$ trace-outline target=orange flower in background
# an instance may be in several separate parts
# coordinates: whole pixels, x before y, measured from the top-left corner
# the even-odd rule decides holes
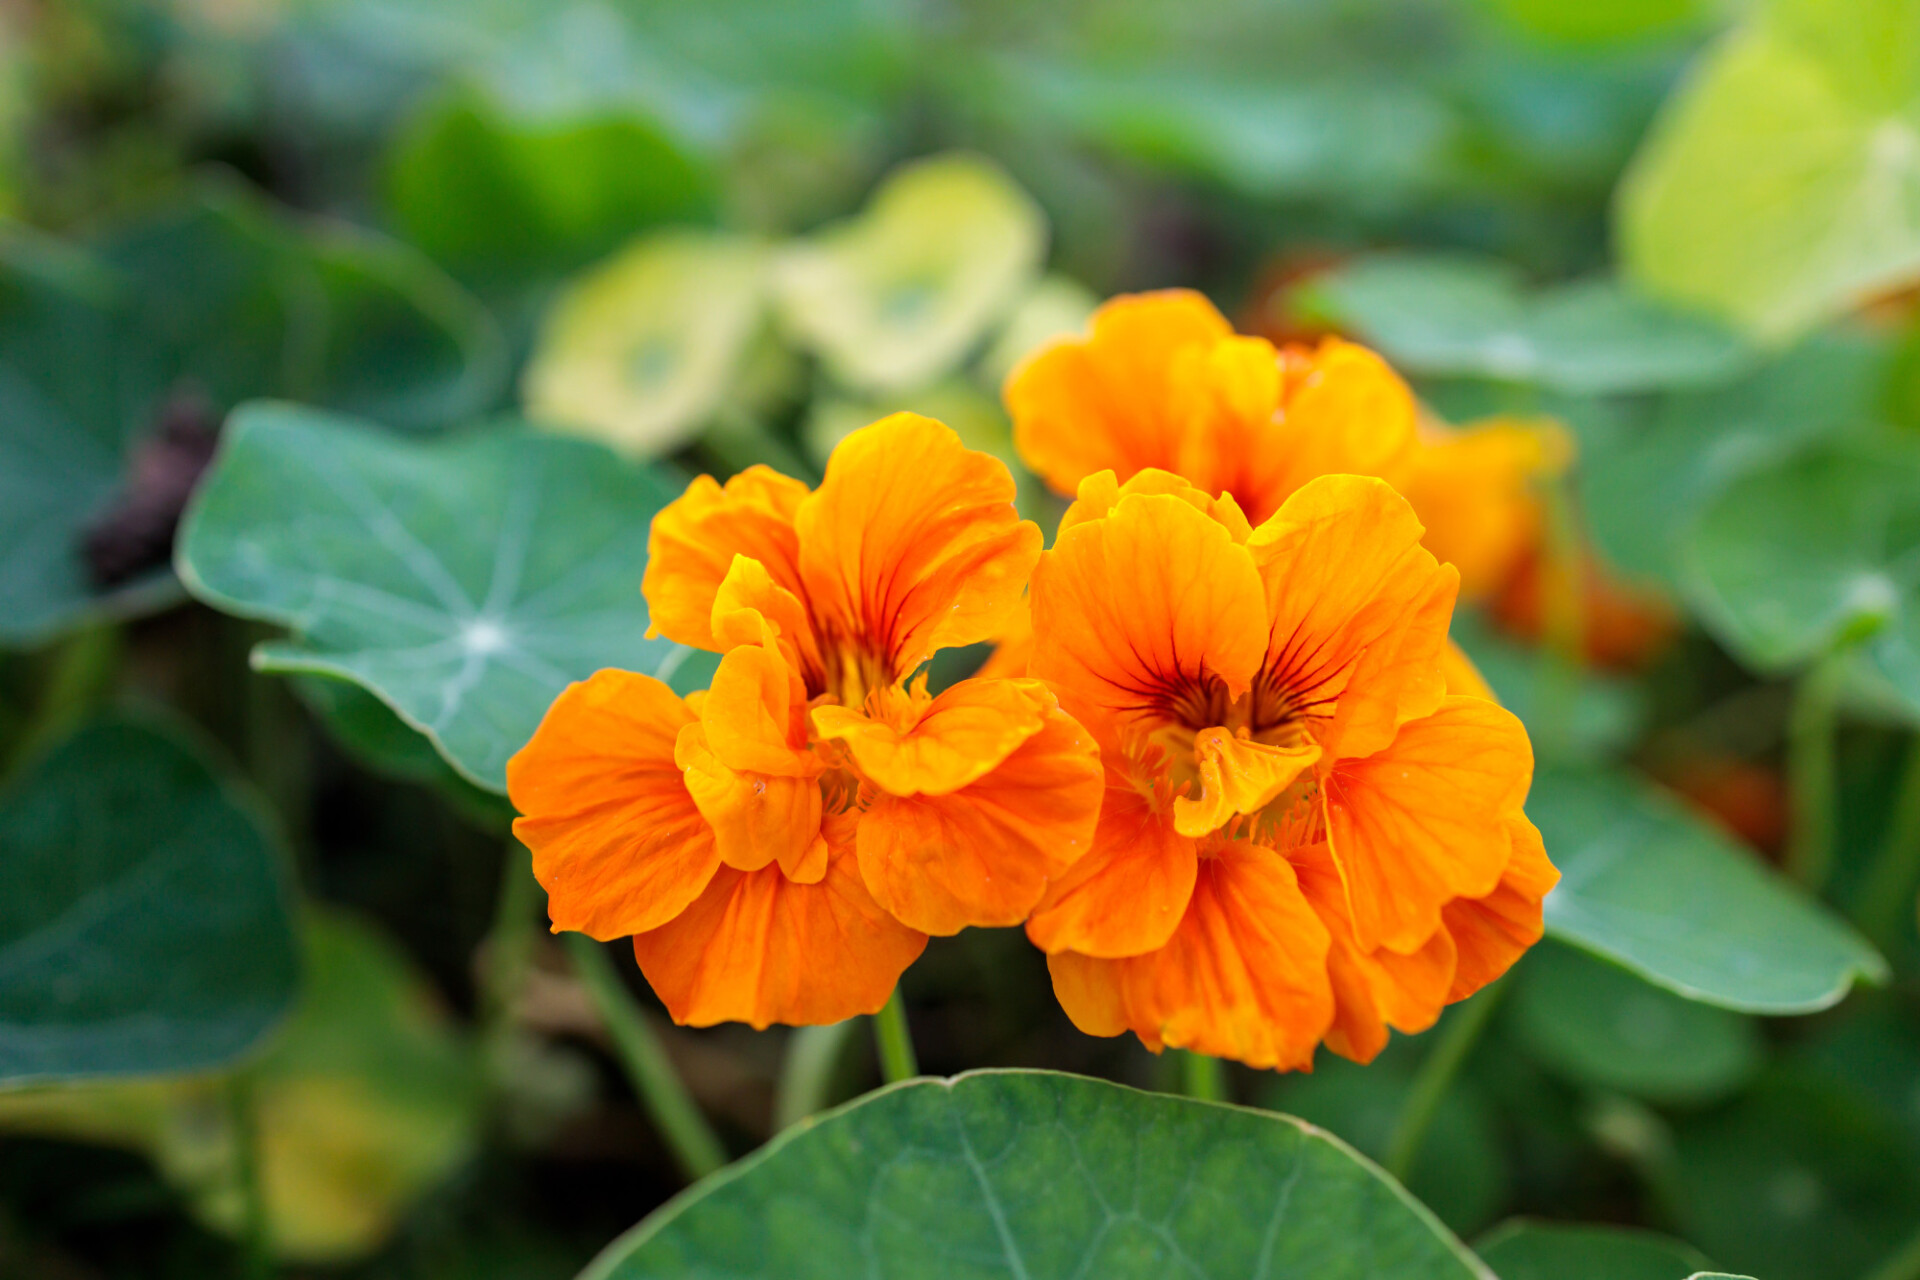
[[[1095,743],[1037,679],[969,679],[933,697],[914,673],[936,650],[994,636],[1017,606],[1040,547],[1039,529],[1013,512],[1014,481],[1002,462],[964,448],[951,430],[931,420],[901,413],[849,435],[834,452],[818,491],[758,466],[721,485],[703,476],[654,520],[644,589],[657,630],[675,640],[724,653],[709,691],[683,700],[651,678],[609,670],[566,690],[509,769],[508,786],[556,927],[604,939],[632,934],[639,965],[678,1022],[827,1023],[879,1008],[932,933],[1019,922],[1088,848],[1103,787]]]
[[[1379,1051],[1389,1027],[1415,1032],[1503,970],[1540,935],[1540,901],[1556,877],[1523,810],[1533,758],[1519,721],[1485,698],[1452,691],[1478,679],[1446,644],[1458,575],[1421,546],[1422,528],[1408,503],[1378,478],[1333,475],[1307,482],[1256,529],[1231,496],[1215,497],[1163,471],[1145,470],[1121,485],[1110,471],[1089,477],[1032,577],[1033,669],[1100,741],[1108,789],[1090,854],[1049,887],[1027,930],[1049,955],[1057,994],[1077,1026],[1096,1035],[1132,1030],[1151,1048],[1173,1045],[1266,1067],[1308,1067],[1318,1042],[1363,1061]]]
[[[1028,466],[1065,495],[1096,471],[1111,470],[1124,482],[1148,467],[1175,473],[1209,494],[1229,493],[1252,523],[1264,522],[1298,488],[1318,475],[1378,475],[1403,490],[1426,526],[1429,549],[1461,569],[1463,597],[1478,601],[1499,588],[1518,559],[1539,539],[1537,479],[1566,465],[1571,442],[1551,425],[1497,420],[1460,431],[1420,420],[1411,391],[1380,357],[1361,346],[1330,336],[1311,346],[1275,346],[1264,338],[1238,335],[1208,300],[1189,290],[1114,297],[1095,312],[1087,337],[1046,346],[1015,370],[1004,389],[1017,447]]]

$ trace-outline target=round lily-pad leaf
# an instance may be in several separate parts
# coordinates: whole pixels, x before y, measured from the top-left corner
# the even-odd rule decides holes
[[[1046,1072],[985,1071],[894,1086],[789,1129],[762,1151],[697,1186],[617,1241],[584,1273],[583,1280],[637,1280],[647,1277],[807,1280],[863,1275],[912,1276],[925,1280],[1008,1278],[1316,1276],[1316,1280],[1492,1277],[1418,1202],[1336,1140],[1287,1116],[1137,1091],[1098,1080]]]
[[[224,611],[286,625],[293,636],[255,650],[258,669],[329,675],[365,686],[434,744],[461,775],[484,789],[503,792],[506,760],[528,740],[553,699],[567,684],[610,666],[702,687],[713,663],[670,641],[646,638],[648,615],[640,590],[651,517],[680,490],[674,476],[626,463],[599,445],[507,425],[477,429],[427,443],[401,439],[352,420],[292,405],[258,401],[234,412],[222,448],[183,526],[177,565],[192,593]]]
[[[1661,1103],[1699,1103],[1732,1093],[1759,1069],[1763,1056],[1758,1028],[1750,1017],[1680,997],[1625,970],[1568,947],[1549,943],[1528,954],[1509,1013],[1520,1039],[1536,1059],[1576,1083],[1613,1090]]]
[[[1545,901],[1546,930],[1562,941],[1592,952],[1689,999],[1749,1013],[1781,1015],[1816,1011],[1840,1001],[1856,981],[1883,982],[1889,973],[1884,959],[1836,914],[1763,865],[1757,855],[1650,785],[1616,773],[1550,770],[1536,774],[1527,807],[1563,877]]]
[[[601,441],[634,458],[658,457],[676,450],[693,439],[740,384],[743,360],[766,318],[768,250],[755,240],[712,233],[672,230],[645,238],[573,280],[548,312],[522,383],[526,410],[533,419]]]
[[[1709,1264],[1707,1258],[1685,1241],[1647,1231],[1615,1227],[1516,1219],[1503,1223],[1474,1243],[1477,1254],[1504,1280],[1690,1280]]]
[[[1784,672],[1814,660],[1845,640],[1865,637],[1879,672],[1920,702],[1920,519],[1920,443],[1890,433],[1884,436],[1858,436],[1760,466],[1733,480],[1702,510],[1684,550],[1687,580],[1703,619],[1740,659],[1763,671]]]
[[[1784,340],[1878,292],[1907,284],[1920,275],[1920,66],[1910,53],[1920,39],[1920,11],[1905,0],[1772,0],[1711,49],[1662,113],[1618,191],[1617,232],[1628,273],[1652,292],[1716,312],[1769,340]]]
[[[218,771],[191,737],[156,721],[113,719],[88,724],[24,771],[0,800],[0,1084],[191,1072],[218,1067],[249,1051],[283,1018],[297,994],[299,976],[285,857],[260,810]]]
[[[1747,344],[1724,324],[1646,299],[1611,279],[1588,280],[1531,291],[1524,288],[1517,271],[1495,260],[1451,255],[1390,253],[1359,257],[1312,283],[1308,305],[1377,346],[1395,365],[1415,374],[1528,382],[1576,394],[1620,393],[1715,382],[1730,377],[1752,358]]]
[[[955,367],[1006,313],[1037,274],[1048,234],[1040,208],[996,164],[974,155],[952,154],[914,162],[891,175],[860,214],[793,245],[782,253],[776,271],[778,296],[786,325],[804,344],[820,353],[836,378],[858,393],[920,386]]]

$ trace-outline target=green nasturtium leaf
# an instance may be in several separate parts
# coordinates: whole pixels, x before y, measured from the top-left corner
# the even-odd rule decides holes
[[[0,1083],[12,1084],[206,1070],[245,1054],[282,1020],[297,995],[299,972],[284,855],[258,809],[232,786],[188,737],[157,722],[112,719],[88,724],[26,770],[0,800]]]
[[[1685,547],[1688,581],[1704,621],[1742,660],[1763,671],[1787,671],[1818,658],[1845,640],[1862,638],[1877,670],[1915,703],[1920,703],[1920,443],[1892,434],[1884,437],[1858,436],[1756,468],[1729,483],[1702,512]]]
[[[69,255],[78,265],[64,273],[0,270],[0,644],[37,643],[87,619],[141,614],[179,598],[178,584],[164,567],[98,588],[82,550],[89,531],[127,503],[125,487],[178,394],[217,413],[243,398],[272,394],[315,400],[405,428],[431,428],[491,404],[506,377],[504,343],[486,311],[414,251],[345,225],[297,223],[232,184],[211,183],[192,199]],[[143,534],[165,539],[165,523]]]
[[[1509,1012],[1514,1027],[1534,1058],[1579,1084],[1617,1091],[1658,1103],[1701,1103],[1732,1093],[1759,1069],[1763,1057],[1758,1028],[1750,1017],[1679,997],[1620,968],[1573,949],[1550,943],[1535,949],[1526,959]]]
[[[195,595],[223,610],[288,626],[293,637],[255,650],[258,669],[326,675],[362,684],[429,739],[464,777],[487,790],[503,791],[505,762],[530,737],[553,698],[569,683],[611,666],[673,679],[682,690],[701,687],[713,666],[681,645],[645,637],[649,617],[640,590],[651,516],[679,492],[673,477],[626,463],[596,444],[508,426],[482,428],[428,443],[398,439],[363,424],[297,406],[260,401],[234,412],[221,450],[185,520],[177,558],[182,578]]]
[[[786,328],[824,358],[833,376],[858,393],[889,391],[925,384],[953,368],[980,343],[1034,279],[1046,248],[1047,228],[1039,207],[994,163],[970,154],[950,154],[913,162],[891,175],[860,214],[786,248],[776,266],[777,291]]]
[[[713,215],[715,182],[706,167],[640,108],[630,103],[575,104],[563,112],[515,112],[479,90],[462,90],[426,104],[402,130],[387,163],[389,202],[408,239],[467,278],[488,283],[590,261],[646,227],[667,223],[705,222]]]
[[[1516,1219],[1503,1223],[1474,1243],[1477,1254],[1504,1280],[1689,1280],[1709,1264],[1706,1257],[1684,1241],[1646,1231],[1614,1227]]]
[[[716,233],[669,231],[646,237],[573,280],[548,311],[522,384],[526,411],[532,419],[601,441],[630,456],[648,459],[670,453],[692,440],[738,387],[743,364],[766,319],[769,250],[755,240]]]
[[[1290,1117],[1132,1090],[1108,1082],[1047,1072],[983,1071],[892,1086],[784,1133],[761,1151],[702,1184],[612,1244],[582,1280],[638,1280],[647,1277],[807,1280],[878,1274],[977,1280],[993,1277],[1228,1277],[1300,1275],[1321,1279],[1492,1278],[1418,1203],[1342,1144]]]
[[[1638,296],[1618,282],[1601,278],[1528,292],[1514,269],[1496,260],[1441,254],[1385,253],[1356,259],[1313,283],[1310,305],[1381,349],[1397,366],[1420,375],[1487,378],[1536,384],[1576,394],[1620,393],[1715,382],[1733,376],[1751,357],[1741,337],[1716,321],[1680,312]]]
[[[1715,311],[1767,340],[1785,340],[1879,291],[1905,285],[1920,273],[1920,62],[1912,54],[1920,35],[1920,11],[1905,0],[1772,0],[1710,50],[1659,118],[1617,193],[1617,233],[1628,273],[1651,292]]]
[[[1856,980],[1884,981],[1887,963],[1841,919],[1762,865],[1758,856],[1656,789],[1622,775],[1548,770],[1536,774],[1527,807],[1563,877],[1544,903],[1549,934],[1618,964],[1689,999],[1749,1013],[1780,1015],[1817,1011],[1841,1000]]]
[[[478,1058],[451,1028],[429,985],[396,947],[365,926],[335,915],[313,915],[304,925],[306,989],[294,1015],[263,1056],[241,1068],[241,1076],[195,1076],[29,1089],[0,1094],[0,1133],[31,1133],[128,1148],[145,1153],[203,1223],[231,1237],[244,1233],[245,1203],[237,1175],[235,1104],[252,1107],[270,1250],[287,1263],[336,1264],[366,1255],[390,1238],[410,1204],[469,1160],[478,1145],[483,1098]]]

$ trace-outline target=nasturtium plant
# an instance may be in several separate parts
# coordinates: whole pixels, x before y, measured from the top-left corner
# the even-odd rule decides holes
[[[894,172],[859,214],[784,248],[776,264],[776,288],[785,325],[804,345],[818,352],[834,377],[856,392],[881,392],[924,384],[954,367],[978,345],[1037,276],[1048,234],[1039,206],[994,163],[970,154],[951,154],[918,161]]]
[[[1676,995],[1618,967],[1566,946],[1545,945],[1529,956],[1518,979],[1511,1012],[1513,1026],[1534,1057],[1575,1083],[1620,1092],[1659,1103],[1698,1104],[1726,1096],[1747,1082],[1762,1065],[1762,1046],[1757,1025],[1748,1016]]]
[[[238,1143],[253,1141],[264,1207],[263,1243],[273,1256],[295,1263],[338,1263],[364,1256],[389,1239],[409,1205],[471,1158],[480,1132],[481,1078],[473,1048],[455,1034],[422,975],[393,944],[363,923],[332,913],[313,913],[301,925],[306,987],[294,1013],[263,1053],[223,1075],[191,1075],[28,1089],[0,1094],[0,1133],[61,1136],[143,1152],[207,1227],[236,1238],[248,1230]],[[250,1111],[251,1138],[236,1125],[237,1106]]]
[[[1536,774],[1527,806],[1562,877],[1544,903],[1548,934],[1613,962],[1684,997],[1733,1010],[1776,1015],[1816,1011],[1843,999],[1856,980],[1884,981],[1887,964],[1851,927],[1762,865],[1756,855],[1670,797],[1623,775],[1549,770]]]
[[[1900,288],[1920,274],[1920,77],[1920,13],[1904,0],[1767,0],[1710,50],[1663,111],[1616,195],[1617,234],[1628,275],[1656,294],[1713,310],[1769,341],[1784,341],[1878,293]]]
[[[1843,643],[1863,642],[1878,671],[1916,705],[1920,705],[1920,444],[1900,433],[1861,435],[1804,451],[1745,473],[1727,484],[1699,516],[1685,550],[1688,578],[1702,618],[1737,656],[1762,672],[1790,671],[1821,657]]]
[[[666,455],[690,441],[739,386],[743,363],[767,319],[768,248],[749,238],[680,229],[648,235],[570,282],[546,315],[534,354],[522,378],[525,409],[533,419],[601,441],[630,456],[644,458]]]
[[[1497,260],[1462,256],[1385,253],[1356,258],[1311,283],[1307,307],[1363,337],[1409,373],[1523,382],[1579,394],[1623,393],[1710,383],[1734,376],[1751,357],[1746,343],[1724,324],[1646,299],[1618,280],[1592,279],[1535,291],[1526,289],[1517,270]]]
[[[262,402],[241,407],[228,423],[226,440],[183,525],[178,566],[191,592],[225,611],[286,625],[293,635],[255,650],[258,669],[330,676],[361,683],[434,744],[461,775],[482,788],[503,791],[505,760],[529,738],[552,700],[566,685],[604,667],[622,667],[704,686],[701,659],[668,640],[646,638],[648,615],[640,594],[650,518],[680,488],[672,476],[620,461],[603,446],[508,425],[481,427],[425,444],[396,438],[365,424],[290,405]]]
[[[716,1277],[798,1280],[868,1274],[956,1277],[1097,1275],[1111,1277],[1306,1275],[1374,1280],[1451,1277],[1490,1280],[1488,1271],[1417,1202],[1336,1139],[1286,1116],[1137,1091],[1095,1079],[1035,1071],[976,1071],[956,1078],[898,1084],[796,1128],[656,1214],[615,1243],[583,1275],[583,1280]]]
[[[192,734],[157,720],[114,718],[88,723],[24,770],[0,797],[0,1084],[12,1085],[200,1071],[224,1066],[256,1047],[282,1022],[297,996],[300,974],[292,921],[292,889],[279,835],[258,802],[224,774]]]

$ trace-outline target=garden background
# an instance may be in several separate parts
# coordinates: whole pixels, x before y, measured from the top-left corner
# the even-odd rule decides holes
[[[568,1278],[688,1184],[690,1140],[662,1141],[660,1093],[686,1089],[729,1158],[785,1143],[603,1256],[594,1275],[839,1275],[843,1247],[883,1275],[1456,1275],[1673,1280],[1715,1267],[1774,1280],[1913,1280],[1920,1261],[1920,17],[1915,0],[1116,0],[1044,5],[928,0],[13,0],[0,25],[0,1276]],[[1532,735],[1539,766],[1528,807],[1565,879],[1546,904],[1548,937],[1498,985],[1362,1068],[1323,1053],[1311,1075],[1228,1070],[1229,1100],[1306,1119],[1383,1164],[1432,1217],[1339,1147],[1277,1119],[1040,1076],[972,1076],[950,1094],[911,1085],[812,1124],[881,1078],[866,1029],[673,1028],[621,945],[582,947],[549,935],[504,794],[504,767],[564,683],[616,664],[699,689],[713,659],[645,635],[646,521],[692,477],[762,462],[812,482],[841,435],[896,408],[928,413],[1015,467],[1022,511],[1050,531],[1064,503],[1019,466],[998,389],[1014,364],[1118,291],[1199,288],[1245,331],[1288,343],[1340,332],[1385,354],[1438,422],[1558,424],[1511,553],[1486,568],[1454,633]],[[1177,1095],[1182,1058],[1078,1033],[1054,1004],[1043,957],[1014,929],[936,939],[901,988],[924,1072],[1045,1068]],[[1021,1135],[1053,1126],[1097,1154],[1149,1141],[1133,1217],[1070,1193],[1080,1152]],[[981,1194],[935,1137],[942,1106],[1006,1137],[1019,1177],[1007,1203]],[[836,1176],[878,1219],[782,1216]],[[1300,1213],[1268,1222],[1267,1158],[1299,1175]],[[1363,1267],[1354,1240],[1401,1250]]]

